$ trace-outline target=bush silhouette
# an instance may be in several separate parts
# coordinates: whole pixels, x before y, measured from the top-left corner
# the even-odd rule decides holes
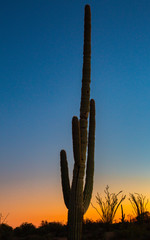
[[[26,222],[22,224],[21,223],[20,227],[16,227],[14,230],[14,235],[18,237],[22,237],[34,234],[36,233],[36,228],[32,223],[28,223]]]
[[[146,197],[141,194],[138,193],[132,194],[131,193],[129,194],[130,196],[129,200],[133,208],[134,212],[134,213],[136,217],[137,222],[141,223],[148,220],[149,218],[149,212],[147,210],[148,199],[146,201]]]
[[[0,240],[11,240],[12,238],[13,232],[13,228],[12,227],[8,225],[3,223],[4,224],[0,224]]]
[[[50,233],[52,233],[56,236],[65,236],[66,234],[66,225],[62,225],[61,223],[57,222],[51,222],[43,221],[42,220],[41,225],[37,230],[37,232],[41,235],[46,235]]]
[[[109,186],[107,185],[104,191],[106,196],[105,195],[105,200],[104,202],[98,193],[97,194],[96,199],[101,211],[99,212],[97,208],[92,205],[98,213],[100,215],[100,219],[103,223],[112,224],[113,221],[116,213],[118,209],[118,208],[122,202],[126,197],[126,195],[122,195],[120,201],[118,199],[118,195],[123,192],[121,190],[118,194],[113,193],[109,193]]]

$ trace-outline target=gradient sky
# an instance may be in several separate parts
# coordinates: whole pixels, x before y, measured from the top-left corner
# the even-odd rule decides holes
[[[71,123],[73,114],[79,116],[82,71],[84,6],[87,2],[91,5],[92,21],[92,49],[91,96],[96,102],[96,137],[94,186],[92,203],[96,204],[95,196],[98,191],[102,195],[107,183],[110,187],[110,191],[115,192],[122,190],[129,197],[129,192],[135,192],[142,193],[150,199],[150,72],[150,0],[95,0],[91,1],[49,0],[6,0],[1,2],[0,15],[0,120],[0,187],[1,194],[0,201],[0,211],[3,215],[10,214],[7,220],[9,225],[16,226],[26,221],[39,225],[42,220],[66,222],[67,212],[63,201],[60,178],[59,155],[62,148],[67,151],[71,180],[73,163]],[[94,220],[99,217],[94,209],[90,206],[86,216]],[[128,199],[123,203],[127,213],[132,214]]]

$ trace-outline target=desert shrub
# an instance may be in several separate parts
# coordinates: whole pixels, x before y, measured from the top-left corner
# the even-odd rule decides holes
[[[9,225],[2,223],[4,224],[0,224],[0,240],[11,240],[12,239],[13,231],[12,227],[9,226]]]
[[[98,192],[96,198],[98,204],[100,208],[100,212],[92,203],[92,205],[98,213],[102,222],[104,223],[111,224],[113,221],[118,208],[122,202],[126,197],[126,195],[122,195],[120,201],[118,199],[118,195],[122,193],[122,191],[116,194],[114,193],[109,193],[109,187],[107,184],[105,191],[104,189],[105,196],[105,201],[103,201]]]
[[[147,221],[149,218],[149,212],[147,210],[148,199],[146,201],[146,197],[141,194],[138,193],[132,194],[131,193],[129,194],[130,196],[129,200],[132,206],[134,213],[136,217],[136,220],[141,223],[142,222]]]
[[[26,222],[20,225],[20,226],[15,228],[14,231],[14,235],[18,237],[20,237],[32,235],[36,233],[36,228],[32,223],[28,223]]]
[[[42,221],[41,224],[41,226],[37,229],[39,234],[41,235],[45,235],[51,233],[52,233],[56,236],[65,236],[66,234],[66,225],[64,225],[58,222],[52,222]]]
[[[104,224],[100,221],[93,221],[89,219],[87,219],[83,221],[83,240],[89,240],[98,239],[102,239],[102,236],[104,229],[103,230]]]
[[[95,226],[97,227],[97,226],[96,222],[93,221],[89,219],[87,219],[83,221],[83,230],[86,230],[90,231],[94,230]]]

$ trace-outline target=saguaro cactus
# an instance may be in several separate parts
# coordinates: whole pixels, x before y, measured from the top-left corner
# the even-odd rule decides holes
[[[69,179],[67,158],[65,150],[61,150],[60,155],[61,171],[61,175],[62,187],[64,199],[65,204],[68,209],[68,240],[80,240],[82,235],[82,226],[83,216],[87,210],[91,199],[93,187],[94,165],[94,156],[95,134],[95,102],[92,98],[90,102],[90,86],[91,64],[91,15],[90,6],[86,4],[85,8],[84,25],[84,46],[83,59],[82,82],[81,96],[80,113],[80,120],[75,115],[72,120],[72,135],[73,143],[74,163],[73,178],[71,188]],[[84,183],[85,168],[86,158],[86,152],[87,154],[87,160],[86,173],[85,186]],[[87,135],[88,117],[90,111],[89,124],[89,132]],[[88,152],[87,149],[87,144],[88,146]]]

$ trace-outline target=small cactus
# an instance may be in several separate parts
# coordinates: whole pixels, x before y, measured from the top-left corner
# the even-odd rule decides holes
[[[121,222],[124,223],[125,221],[125,214],[124,213],[122,203],[121,206]]]
[[[61,150],[60,154],[61,176],[62,187],[64,199],[65,204],[68,209],[68,240],[81,240],[82,234],[82,228],[83,216],[87,210],[89,206],[92,194],[93,187],[94,165],[94,157],[95,135],[95,102],[92,98],[90,101],[90,89],[91,57],[91,15],[90,6],[86,4],[85,8],[84,27],[84,46],[82,78],[81,100],[80,109],[80,120],[75,115],[72,120],[72,138],[73,142],[74,164],[73,176],[72,185],[70,185],[68,170],[67,156],[65,150]],[[84,185],[84,181],[86,158],[86,151],[87,153],[87,163],[86,172],[85,187]],[[89,126],[89,133],[87,132],[88,122],[88,117],[90,111]],[[87,149],[87,144],[88,146],[88,152]]]

